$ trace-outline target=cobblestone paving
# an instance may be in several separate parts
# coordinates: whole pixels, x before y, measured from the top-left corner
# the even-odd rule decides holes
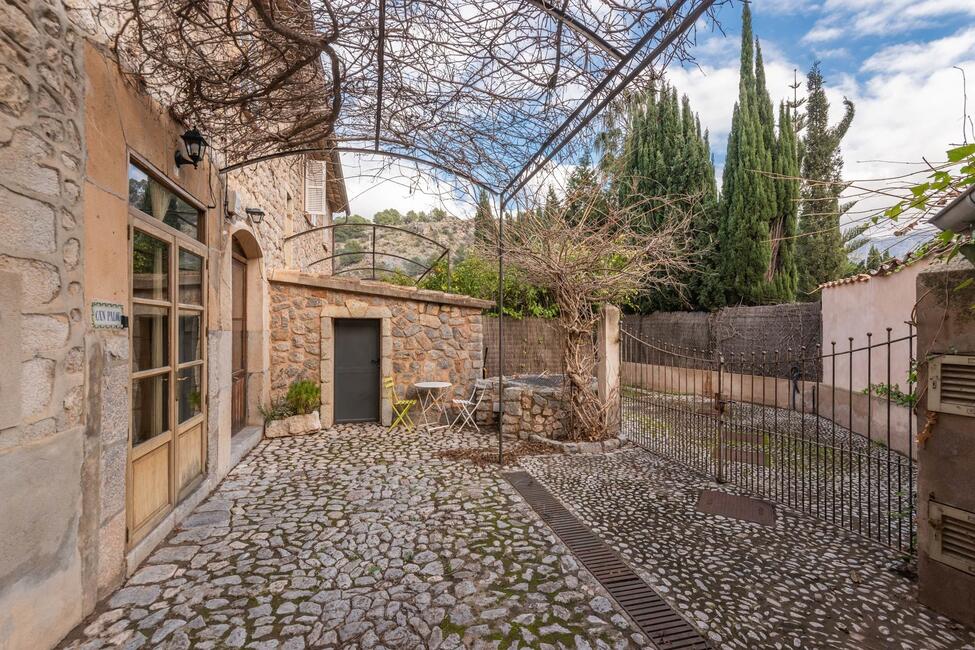
[[[441,449],[487,444],[473,434],[387,432],[376,426],[348,426],[314,435],[263,441],[126,583],[61,645],[66,648],[293,648],[316,647],[371,648],[645,648],[644,639],[494,468],[438,459]]]
[[[741,494],[735,487],[714,484],[700,475],[643,450],[631,449],[600,456],[551,456],[523,459],[522,465],[616,548],[652,586],[720,648],[764,648],[975,649],[975,634],[915,603],[915,583],[891,570],[897,558],[894,552],[812,519],[780,508],[774,528],[696,512],[699,489],[719,489]]]
[[[824,519],[900,549],[908,549],[916,528],[909,524],[914,513],[907,495],[917,494],[917,462],[880,444],[884,436],[875,431],[873,441],[824,418],[787,409],[743,404],[730,409],[726,416],[728,445],[744,459],[760,453],[767,465],[744,462],[727,462],[724,469],[728,481],[801,511],[818,514]],[[639,391],[632,391],[624,398],[623,435],[654,453],[678,461],[706,474],[715,471],[714,449],[718,436],[717,419],[695,413],[714,413],[712,399]]]

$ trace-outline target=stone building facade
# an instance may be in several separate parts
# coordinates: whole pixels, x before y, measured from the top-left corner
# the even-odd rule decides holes
[[[362,280],[309,274],[291,271],[276,271],[271,276],[271,399],[282,397],[294,381],[305,379],[322,382],[321,421],[326,427],[333,423],[334,343],[333,319],[371,319],[381,321],[380,376],[394,378],[398,397],[416,397],[412,384],[422,381],[445,381],[451,383],[450,397],[468,398],[483,367],[483,335],[481,313],[493,303],[468,297]],[[381,421],[389,425],[391,414],[388,394],[381,393]]]
[[[98,480],[100,465],[97,451],[100,433],[86,417],[86,336],[83,283],[86,266],[86,237],[83,222],[83,194],[86,139],[85,112],[84,40],[61,5],[17,0],[0,4],[0,227],[0,364],[0,645],[5,648],[37,648],[57,640],[95,604],[92,541],[98,530],[98,519],[88,514],[99,507],[99,495],[82,486]]]
[[[188,125],[179,123],[130,76],[123,73],[85,12],[85,0],[68,9],[61,0],[11,0],[0,7],[0,258],[0,649],[50,648],[90,613],[209,492],[262,436],[263,408],[300,376],[322,382],[322,414],[331,422],[333,322],[370,315],[383,323],[383,371],[396,377],[401,392],[418,379],[449,379],[460,396],[482,372],[480,312],[488,303],[450,295],[329,277],[331,214],[348,211],[339,159],[336,153],[280,157],[226,172],[221,150],[212,148],[197,166],[175,164]],[[387,399],[378,420],[390,421]]]
[[[246,423],[259,424],[269,390],[268,273],[288,267],[308,269],[327,244],[321,226],[328,225],[331,208],[343,208],[343,192],[332,192],[325,212],[312,221],[304,212],[305,157],[272,160],[223,176],[220,151],[213,151],[196,167],[173,162],[186,128],[123,73],[84,18],[57,0],[18,0],[0,5],[0,222],[0,247],[0,649],[49,648],[82,620],[229,471],[238,442],[231,434],[232,373],[235,318],[232,266],[236,259],[245,269],[247,308],[241,319],[247,341]],[[155,382],[162,411],[149,418],[168,427],[167,435],[136,441],[145,381]],[[138,489],[139,466],[147,458],[168,470],[166,482],[154,492]],[[134,240],[162,242],[165,253],[153,259],[173,275],[136,270],[146,251]],[[167,332],[147,356],[171,354],[159,369],[140,367],[149,330]],[[238,206],[263,210],[260,221],[225,209],[228,189],[239,197]],[[149,188],[142,209],[133,201],[133,183]],[[195,231],[187,233],[180,209],[191,211]],[[180,354],[185,338],[197,341],[185,360]],[[119,320],[103,327],[106,312]],[[188,380],[194,390],[178,390]],[[287,238],[308,230],[308,237]]]

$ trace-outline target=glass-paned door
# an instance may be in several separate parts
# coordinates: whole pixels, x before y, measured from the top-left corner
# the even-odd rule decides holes
[[[199,244],[140,218],[135,218],[131,230],[131,320],[132,402],[129,484],[129,541],[132,545],[155,526],[202,476],[206,454],[205,415],[205,249]]]

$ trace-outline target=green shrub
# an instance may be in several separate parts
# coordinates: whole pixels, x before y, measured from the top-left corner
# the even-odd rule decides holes
[[[284,397],[272,401],[269,407],[260,406],[259,408],[266,424],[274,420],[284,419],[296,414],[294,410]]]
[[[288,406],[293,410],[295,414],[302,415],[308,414],[317,409],[320,405],[320,385],[310,380],[300,380],[291,384],[285,399]]]
[[[519,269],[506,265],[505,272],[505,316],[518,319],[530,317],[553,318],[557,316],[558,312],[554,299],[549,292],[532,284]],[[487,300],[496,300],[498,276],[496,260],[469,256],[455,264],[451,270],[450,290],[455,293]],[[448,291],[446,264],[440,264],[431,271],[421,284],[422,288],[443,291]],[[496,309],[491,309],[488,313],[496,316]]]

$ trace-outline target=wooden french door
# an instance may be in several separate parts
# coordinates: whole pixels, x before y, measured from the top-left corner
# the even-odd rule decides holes
[[[232,433],[236,433],[246,425],[246,410],[247,380],[246,361],[247,357],[246,296],[246,274],[247,270],[246,261],[235,252],[232,261],[232,389],[231,393]]]
[[[206,319],[206,249],[199,243],[141,219],[134,219],[130,233],[131,253],[131,306],[130,333],[132,362],[128,524],[130,544],[134,544],[149,531],[202,479],[206,456]]]

